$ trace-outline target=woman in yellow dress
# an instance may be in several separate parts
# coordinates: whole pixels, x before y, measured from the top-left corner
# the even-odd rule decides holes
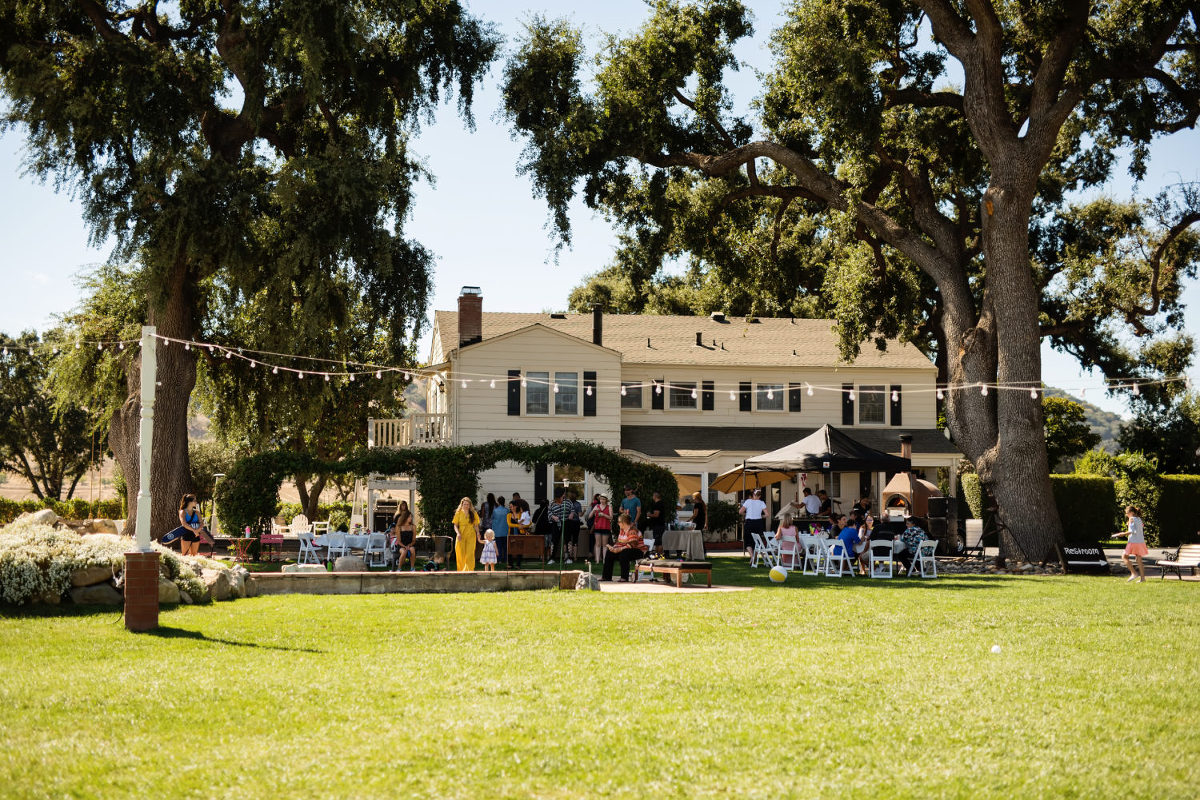
[[[475,571],[476,546],[480,542],[479,531],[480,518],[469,498],[464,497],[455,513],[452,523],[457,535],[455,547],[457,571]]]

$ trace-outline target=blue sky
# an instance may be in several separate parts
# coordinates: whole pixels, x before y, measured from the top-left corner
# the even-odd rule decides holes
[[[579,203],[572,212],[573,247],[555,254],[544,202],[533,197],[529,182],[515,173],[521,147],[499,118],[498,65],[483,83],[475,104],[476,131],[465,131],[452,106],[443,109],[414,145],[437,181],[420,187],[406,232],[437,254],[433,308],[453,309],[461,285],[482,286],[485,311],[535,311],[565,308],[570,290],[609,261],[616,238],[611,228]],[[0,329],[8,333],[51,325],[53,316],[71,309],[81,299],[75,276],[108,256],[108,247],[90,248],[78,205],[67,195],[21,174],[21,131],[10,131],[0,138],[0,269],[6,290],[0,295]],[[646,18],[647,8],[641,0],[614,0],[585,4],[569,0],[476,0],[471,9],[496,23],[507,38],[519,33],[521,22],[534,13],[572,18],[595,41],[602,32],[630,31]],[[1151,194],[1162,186],[1182,180],[1200,180],[1200,136],[1191,131],[1162,142],[1153,151],[1150,172],[1140,191]],[[1083,375],[1073,360],[1044,348],[1044,379],[1075,393],[1088,386],[1087,400],[1119,413],[1128,413],[1122,400],[1102,396],[1100,375]],[[743,44],[739,56],[752,67],[765,68],[770,62],[765,42],[778,17],[779,2],[759,0],[748,3],[755,12],[757,36]],[[757,89],[752,70],[746,69],[731,82],[741,104],[750,101]],[[1200,285],[1187,287],[1188,329],[1200,330]],[[1123,174],[1111,188],[1116,197],[1128,196],[1133,188]],[[1200,384],[1199,367],[1192,372],[1193,380]]]

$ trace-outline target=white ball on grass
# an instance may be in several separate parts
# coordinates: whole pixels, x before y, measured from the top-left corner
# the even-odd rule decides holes
[[[991,652],[994,654],[999,654],[1001,651],[1001,646],[997,644],[991,647]]]
[[[772,583],[783,583],[786,579],[788,575],[788,570],[781,566],[773,566],[769,573],[769,578]]]

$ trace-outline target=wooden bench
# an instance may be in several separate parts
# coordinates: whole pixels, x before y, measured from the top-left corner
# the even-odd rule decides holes
[[[1197,568],[1200,564],[1200,544],[1181,545],[1172,559],[1160,559],[1156,564],[1160,569],[1160,576],[1163,580],[1168,570],[1174,570],[1182,580],[1181,568],[1189,568],[1190,572],[1194,577]]]
[[[708,586],[712,587],[712,567],[710,562],[696,561],[688,561],[673,559],[642,559],[637,562],[636,567],[635,579],[640,579],[641,573],[649,573],[652,581],[655,575],[674,576],[676,588],[681,588],[684,574],[702,574],[706,576]]]

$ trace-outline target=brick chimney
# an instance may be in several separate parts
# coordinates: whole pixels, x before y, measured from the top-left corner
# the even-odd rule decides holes
[[[462,286],[458,300],[458,321],[459,347],[467,346],[482,340],[482,294],[479,286]]]
[[[597,304],[593,306],[593,343],[599,346],[603,346],[603,310],[601,305]]]
[[[912,446],[913,436],[910,434],[902,434],[899,436],[900,444],[900,453],[902,458],[909,459],[911,460],[912,456]]]

